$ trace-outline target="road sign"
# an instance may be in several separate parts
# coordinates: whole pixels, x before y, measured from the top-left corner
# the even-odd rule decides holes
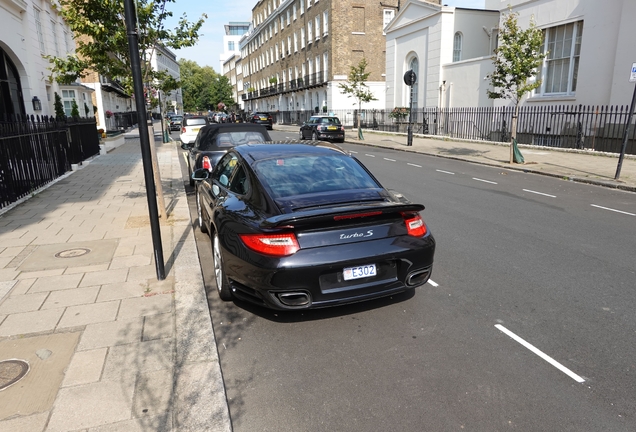
[[[636,82],[636,63],[633,63],[631,68],[631,72],[629,82]]]
[[[413,70],[408,70],[404,75],[404,80],[405,84],[409,86],[413,86],[417,80],[417,76]]]

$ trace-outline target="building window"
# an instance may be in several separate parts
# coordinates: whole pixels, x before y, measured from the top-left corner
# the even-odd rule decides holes
[[[65,114],[68,118],[69,117],[71,116],[72,108],[72,101],[75,100],[75,91],[73,90],[62,90],[62,98],[64,109]]]
[[[64,37],[64,42],[65,46],[66,54],[69,54],[71,51],[69,45],[69,36],[68,32],[64,31],[63,33]]]
[[[364,7],[353,7],[352,19],[352,23],[353,33],[360,34],[364,34],[365,30],[365,11]]]
[[[0,96],[0,117],[13,115],[17,114],[22,115],[26,114],[20,80],[18,71],[12,61],[0,46]]]
[[[313,25],[311,19],[308,23],[307,37],[308,39],[307,44],[311,43],[313,39]]]
[[[298,40],[297,33],[294,33],[294,52],[297,52],[298,50]]]
[[[304,28],[305,27],[301,28],[301,49],[305,47],[305,30]]]
[[[315,33],[317,41],[319,38],[320,40],[320,15],[317,15],[315,18]]]
[[[576,90],[583,28],[583,21],[580,21],[554,27],[545,30],[544,43],[542,49],[547,54],[542,70],[537,78],[542,80],[542,86],[540,90],[543,94],[574,94]]]
[[[305,0],[300,0],[300,15],[302,16],[304,13],[304,6]]]
[[[297,18],[297,10],[295,2],[292,7],[293,13],[293,20],[296,20]]]
[[[53,38],[55,54],[59,57],[60,56],[59,49],[57,34],[57,25],[55,21],[51,20],[52,38]]]
[[[235,42],[233,41],[229,41],[228,44],[228,51],[234,51],[235,47]]]
[[[384,30],[395,16],[395,10],[391,9],[384,9],[383,12],[383,34],[386,34]]]
[[[328,34],[328,11],[324,11],[323,14],[323,36],[329,35]]]
[[[462,48],[462,33],[460,32],[456,32],[454,36],[454,41],[453,58],[453,62],[456,62],[461,60]]]
[[[286,12],[287,22],[287,24],[289,27],[291,23],[290,18],[291,20],[290,16],[290,12],[289,8]]]
[[[324,52],[323,55],[323,65],[324,77],[323,81],[327,81],[329,77],[328,74],[328,52]]]
[[[291,42],[291,36],[288,36],[287,39],[287,55],[290,55],[291,53],[291,49],[292,45]]]
[[[40,10],[34,8],[34,13],[36,29],[39,45],[41,53],[45,53],[45,47],[44,42],[41,22],[40,17]]]

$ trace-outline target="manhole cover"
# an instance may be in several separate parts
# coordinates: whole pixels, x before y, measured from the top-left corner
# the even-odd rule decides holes
[[[55,254],[55,257],[60,258],[73,258],[82,256],[87,254],[91,252],[91,250],[87,248],[72,248],[74,249],[70,249],[59,252]]]
[[[0,361],[0,391],[16,383],[26,375],[29,369],[29,365],[26,361],[17,359],[12,359],[8,360]]]

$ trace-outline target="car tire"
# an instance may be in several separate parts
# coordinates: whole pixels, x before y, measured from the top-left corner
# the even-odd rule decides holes
[[[302,130],[299,130],[299,140],[304,140],[304,136]]]
[[[215,279],[217,286],[217,292],[222,301],[228,301],[232,300],[232,295],[228,280],[224,270],[224,265],[218,235],[215,231],[212,242],[212,250],[214,265]]]
[[[315,131],[314,133],[313,131],[312,135],[312,139],[313,141],[317,141],[318,139],[318,137]]]
[[[196,203],[198,222],[199,227],[202,233],[208,233],[206,222],[203,218],[202,210],[201,207],[200,194],[198,190],[198,188],[196,188]]]

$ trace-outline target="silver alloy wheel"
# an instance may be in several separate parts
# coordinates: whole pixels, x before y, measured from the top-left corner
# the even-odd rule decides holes
[[[316,132],[313,132],[312,135],[312,140],[317,141],[315,140],[319,140],[318,139]]]
[[[215,278],[216,282],[218,291],[220,292],[222,288],[223,276],[223,271],[221,263],[221,259],[220,246],[218,236],[218,234],[214,233],[213,250],[214,266]]]
[[[302,130],[299,130],[299,139],[301,140],[305,139],[304,138]]]

